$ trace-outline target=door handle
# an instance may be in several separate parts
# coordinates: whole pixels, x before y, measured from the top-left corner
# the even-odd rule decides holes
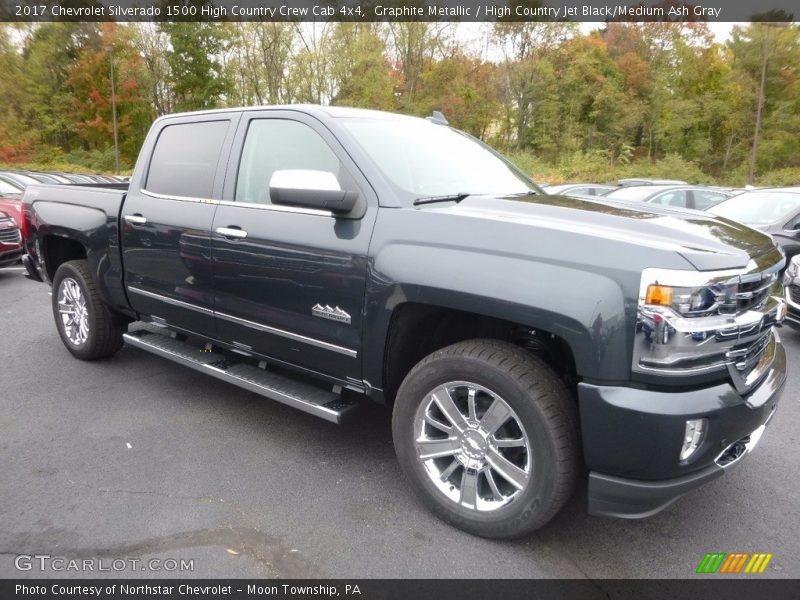
[[[230,227],[219,227],[215,229],[216,233],[224,237],[231,239],[243,239],[247,237],[247,232],[236,226]]]
[[[137,213],[130,215],[125,215],[124,220],[128,223],[135,225],[142,225],[147,223],[147,219],[142,214]]]

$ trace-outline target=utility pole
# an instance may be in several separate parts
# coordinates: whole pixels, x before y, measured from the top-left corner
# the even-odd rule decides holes
[[[115,79],[114,72],[113,48],[110,46],[105,48],[109,55],[111,88],[112,114],[114,139],[115,159],[115,174],[119,176],[120,170],[119,145],[118,140],[118,131],[116,105]]]

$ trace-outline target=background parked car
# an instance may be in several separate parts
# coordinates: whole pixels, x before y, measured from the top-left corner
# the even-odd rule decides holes
[[[12,180],[6,179],[4,176],[0,175],[0,196],[21,196],[24,188],[17,184]]]
[[[800,254],[800,187],[761,189],[740,194],[708,209],[710,213],[730,219],[771,234],[774,239],[782,248],[789,259]]]
[[[663,179],[639,178],[627,178],[618,180],[618,186],[621,187],[637,186],[652,185],[687,185],[686,181],[679,180]]]
[[[47,184],[60,184],[65,183],[55,176],[48,173],[28,171],[23,173],[23,174],[36,180],[37,182]]]
[[[785,284],[785,298],[787,302],[787,310],[786,323],[796,329],[800,330],[800,255],[796,255],[790,261],[785,273],[784,286]]]
[[[0,212],[0,267],[6,266],[14,263],[21,259],[23,252],[22,238],[20,230],[15,221],[8,215],[4,212]]]
[[[731,197],[731,192],[699,186],[677,185],[646,185],[619,188],[603,196],[610,199],[645,202],[674,207],[701,210],[705,210]]]
[[[2,176],[4,180],[11,182],[18,187],[23,189],[31,184],[40,183],[37,179],[25,173],[14,171],[0,171],[0,176]]]
[[[594,196],[601,196],[618,188],[611,185],[588,183],[578,183],[576,184],[565,184],[548,186],[545,191],[552,195],[571,195]]]
[[[10,216],[14,221],[17,227],[22,228],[21,210],[22,204],[21,200],[22,194],[22,190],[14,185],[0,178],[0,209],[6,216]]]

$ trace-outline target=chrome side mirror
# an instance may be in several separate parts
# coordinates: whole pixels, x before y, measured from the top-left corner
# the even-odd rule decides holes
[[[271,200],[274,204],[296,206],[324,210],[329,210],[336,213],[345,213],[351,211],[355,205],[358,197],[356,192],[342,190],[336,176],[331,172],[315,170],[293,169],[275,171],[270,180],[269,187]]]

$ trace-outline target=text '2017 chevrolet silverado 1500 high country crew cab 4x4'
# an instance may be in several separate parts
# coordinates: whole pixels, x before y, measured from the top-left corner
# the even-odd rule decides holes
[[[368,398],[391,407],[393,439],[399,462],[411,486],[433,513],[468,532],[497,538],[521,536],[547,523],[568,499],[580,474],[588,472],[588,505],[591,514],[636,518],[654,514],[691,489],[726,472],[755,446],[774,413],[786,376],[786,355],[775,330],[786,314],[779,275],[785,258],[767,235],[711,215],[667,208],[544,195],[525,175],[481,142],[447,126],[438,115],[429,120],[355,109],[289,106],[200,112],[158,118],[145,141],[128,188],[30,185],[24,193],[28,276],[51,283],[53,312],[62,343],[80,360],[110,357],[126,343],[336,423]]]

